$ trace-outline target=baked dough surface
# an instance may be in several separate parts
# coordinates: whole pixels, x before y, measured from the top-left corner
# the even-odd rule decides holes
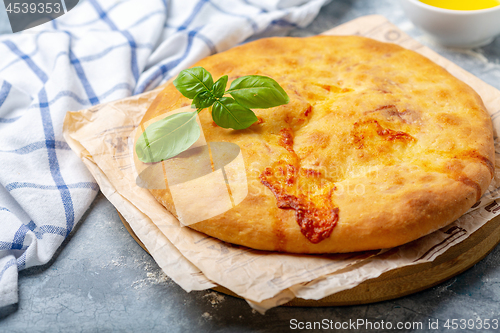
[[[268,109],[254,109],[259,121],[247,129],[238,131],[217,127],[206,109],[199,114],[206,142],[231,142],[240,146],[245,163],[249,194],[240,204],[225,213],[189,226],[194,229],[227,242],[264,250],[304,253],[329,253],[358,251],[394,247],[416,239],[449,224],[467,211],[487,189],[494,171],[494,154],[492,124],[481,99],[471,88],[423,56],[395,45],[355,36],[317,36],[305,38],[272,38],[255,41],[206,58],[195,65],[205,67],[216,80],[227,73],[230,82],[240,76],[255,74],[273,77],[290,96],[290,104]],[[145,115],[143,123],[164,113],[190,104],[189,100],[183,97],[171,83],[158,96]],[[157,200],[175,215],[172,199],[168,190],[150,190]]]

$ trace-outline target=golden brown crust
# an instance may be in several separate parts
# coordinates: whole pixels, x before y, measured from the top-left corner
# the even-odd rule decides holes
[[[481,99],[472,89],[426,58],[396,45],[383,43],[362,37],[346,36],[319,36],[306,38],[275,38],[259,40],[204,59],[195,65],[205,67],[216,79],[227,73],[230,81],[240,76],[254,74],[271,76],[286,90],[291,99],[290,104],[270,109],[254,110],[259,121],[246,130],[234,131],[215,126],[208,111],[200,112],[200,119],[207,142],[234,142],[241,148],[247,171],[249,194],[240,204],[225,213],[190,226],[195,229],[225,241],[258,249],[303,253],[347,252],[393,247],[416,239],[448,224],[466,212],[486,190],[492,178],[494,157],[492,125]],[[301,202],[313,202],[316,208],[330,207],[329,212],[337,206],[338,219],[330,234],[314,244],[301,231],[297,216]],[[144,117],[143,123],[161,114],[191,104],[170,84],[159,95]],[[304,198],[278,207],[280,198],[269,184],[284,181],[286,174],[276,178],[274,172],[286,165],[292,165],[295,172],[292,185],[284,193]],[[175,214],[169,190],[152,190],[153,195],[170,211]],[[291,137],[283,139],[284,131]]]

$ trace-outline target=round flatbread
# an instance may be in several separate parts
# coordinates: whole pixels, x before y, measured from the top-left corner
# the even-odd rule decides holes
[[[241,203],[221,214],[189,226],[194,229],[227,242],[247,246],[255,249],[301,253],[329,253],[359,251],[393,247],[416,239],[449,224],[467,211],[487,189],[494,172],[494,154],[492,124],[480,97],[468,86],[425,57],[395,45],[355,36],[317,36],[305,38],[272,38],[255,41],[206,58],[196,64],[208,70],[215,80],[224,75],[229,75],[229,82],[241,76],[257,74],[271,77],[281,85],[290,97],[290,103],[278,107],[254,110],[259,120],[247,129],[239,131],[217,127],[207,109],[198,114],[206,142],[231,142],[240,147],[246,170],[248,193]],[[190,105],[191,101],[184,97],[170,83],[158,96],[145,115],[142,124],[167,112]],[[176,211],[169,189],[150,190],[157,200],[175,215]]]

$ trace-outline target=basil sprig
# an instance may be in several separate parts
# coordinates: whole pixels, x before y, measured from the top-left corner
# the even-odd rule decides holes
[[[225,91],[228,80],[228,75],[221,76],[215,83],[210,73],[202,67],[194,67],[194,68],[183,70],[173,82],[178,91],[186,97],[194,100],[192,103],[198,110],[212,106],[212,115],[213,119],[217,125],[224,128],[241,129],[245,129],[257,121],[256,114],[249,108],[269,108],[285,104],[289,102],[289,97],[280,85],[274,80],[268,77],[259,75],[250,75],[241,77],[233,81],[230,86],[229,90]],[[231,95],[231,97],[222,97],[227,94]]]
[[[249,75],[238,78],[231,83],[230,88],[226,90],[228,76],[224,75],[214,82],[211,74],[202,67],[195,67],[181,71],[177,78],[172,82],[182,95],[192,100],[192,105],[198,111],[178,113],[167,117],[148,126],[136,143],[136,149],[137,156],[142,162],[149,163],[162,161],[175,156],[188,149],[193,143],[197,141],[201,133],[195,119],[197,113],[206,108],[211,108],[213,121],[220,127],[238,130],[247,128],[258,120],[255,114],[250,108],[269,108],[278,106],[289,102],[289,98],[285,91],[276,81],[268,77],[259,75]],[[231,97],[226,96],[228,93]]]

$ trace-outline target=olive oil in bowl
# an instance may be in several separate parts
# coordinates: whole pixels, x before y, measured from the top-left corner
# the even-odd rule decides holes
[[[500,5],[500,0],[420,0],[421,2],[426,4],[432,6],[445,9],[456,10],[479,10],[491,8],[495,7]]]
[[[500,35],[500,0],[399,0],[408,18],[418,27],[430,35],[433,40],[442,45],[450,47],[471,48],[483,46],[491,42],[496,36]]]

